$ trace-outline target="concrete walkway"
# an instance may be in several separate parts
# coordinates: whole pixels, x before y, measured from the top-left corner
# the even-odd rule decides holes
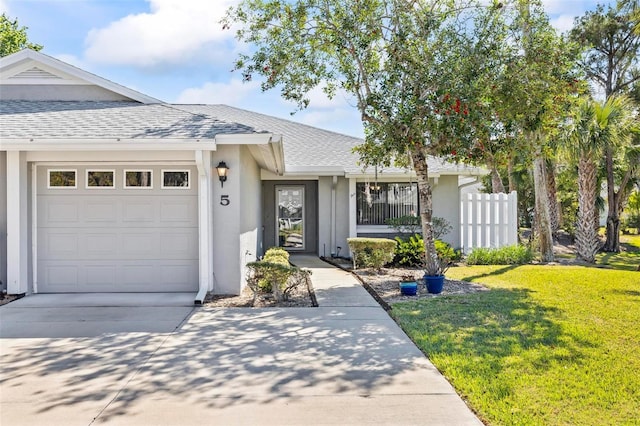
[[[312,257],[293,255],[292,262],[310,269],[320,308],[244,309],[195,308],[186,306],[99,306],[40,306],[28,298],[0,307],[0,424],[15,425],[151,425],[365,425],[482,425],[439,373],[352,276]]]

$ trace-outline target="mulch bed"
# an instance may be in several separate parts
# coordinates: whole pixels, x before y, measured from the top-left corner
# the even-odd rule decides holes
[[[300,285],[289,294],[289,299],[278,304],[271,294],[258,294],[253,304],[253,293],[247,286],[240,295],[214,295],[208,294],[202,306],[211,307],[232,308],[247,307],[259,308],[272,307],[318,307],[313,288],[308,288],[304,285]]]
[[[478,284],[464,281],[445,279],[442,292],[438,294],[432,294],[428,292],[422,278],[424,274],[422,270],[385,268],[379,271],[372,269],[360,269],[355,271],[356,275],[382,299],[389,305],[398,302],[412,301],[449,295],[466,294],[489,290],[485,287]],[[418,282],[418,293],[414,296],[401,295],[399,284],[400,280],[410,274]]]
[[[489,289],[479,284],[464,281],[445,279],[442,292],[438,294],[432,294],[428,292],[422,278],[424,274],[423,270],[412,268],[383,268],[379,270],[368,268],[353,270],[351,262],[344,259],[324,259],[329,263],[355,274],[368,292],[387,310],[391,309],[391,304],[398,302],[412,301],[431,298],[448,295],[469,294],[487,290]],[[399,284],[401,280],[409,275],[418,282],[418,293],[414,296],[401,295]]]

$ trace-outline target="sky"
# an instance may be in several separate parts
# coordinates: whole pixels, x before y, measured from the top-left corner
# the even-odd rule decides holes
[[[17,18],[21,26],[27,26],[30,41],[44,46],[42,52],[117,83],[170,103],[191,103],[224,104],[259,112],[358,137],[363,137],[363,128],[352,100],[341,94],[329,101],[319,89],[311,95],[310,107],[298,113],[294,104],[281,98],[278,91],[261,92],[258,82],[243,83],[238,71],[232,72],[234,61],[238,54],[249,49],[234,39],[234,31],[223,30],[219,21],[229,7],[239,0],[0,0],[0,12],[6,13],[11,19]],[[595,8],[598,0],[543,0],[553,25],[560,31],[567,31],[572,25],[575,17]],[[599,0],[607,5],[611,1]]]

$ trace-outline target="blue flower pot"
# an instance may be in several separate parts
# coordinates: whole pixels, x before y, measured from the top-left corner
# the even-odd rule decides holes
[[[400,285],[401,294],[403,295],[407,295],[412,296],[417,294],[417,290],[418,286],[417,282],[401,282]]]
[[[424,275],[424,282],[428,292],[434,294],[438,294],[442,291],[445,277],[444,275],[436,276],[432,276]]]

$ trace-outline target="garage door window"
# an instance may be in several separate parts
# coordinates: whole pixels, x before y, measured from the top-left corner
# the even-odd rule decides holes
[[[187,170],[162,170],[162,189],[171,188],[177,188],[190,189],[190,172]]]
[[[114,179],[115,171],[111,170],[87,170],[87,175],[86,188],[115,188],[115,184]]]
[[[77,182],[76,178],[77,172],[76,170],[48,170],[48,188],[77,188]]]
[[[124,188],[143,188],[152,189],[152,170],[124,170]]]

